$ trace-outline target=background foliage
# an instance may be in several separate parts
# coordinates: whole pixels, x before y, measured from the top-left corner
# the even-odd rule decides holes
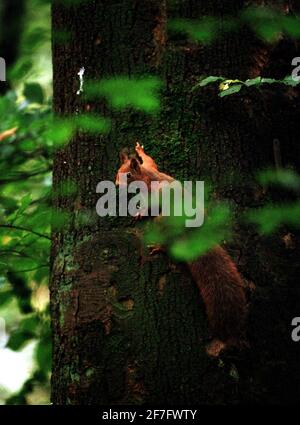
[[[0,141],[0,300],[0,317],[5,320],[5,338],[1,337],[0,358],[0,403],[15,404],[37,404],[49,402],[49,387],[51,348],[49,317],[48,282],[48,264],[50,241],[51,205],[51,174],[53,143],[46,135],[46,128],[41,126],[50,120],[51,112],[51,78],[50,15],[50,2],[38,0],[31,0],[26,2],[25,26],[20,40],[18,60],[8,69],[7,75],[11,85],[10,91],[0,98],[0,108],[1,114],[0,133],[12,128],[17,128],[16,133]]]

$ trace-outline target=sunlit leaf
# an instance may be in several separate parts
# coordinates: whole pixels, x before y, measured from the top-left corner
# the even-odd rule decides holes
[[[283,19],[283,28],[287,34],[293,38],[297,38],[296,39],[300,38],[300,21],[299,16],[285,16]]]
[[[295,80],[292,75],[288,75],[287,78],[286,76],[282,82],[287,85],[294,87],[300,84],[300,80],[299,79]]]
[[[274,79],[270,78],[261,78],[261,83],[268,84],[279,83],[282,81]],[[256,80],[260,77],[256,77],[258,78],[253,80]],[[252,80],[246,80],[249,81],[254,81]]]
[[[206,253],[209,250],[218,244],[228,236],[228,223],[230,219],[230,210],[224,205],[215,208],[211,213],[211,214],[200,228],[194,229],[189,235],[188,233],[171,244],[170,251],[171,254],[175,259],[183,261],[191,261]]]
[[[124,77],[125,78],[119,78],[107,80],[102,80],[96,83],[90,82],[86,84],[86,93],[89,98],[105,97],[111,104],[114,108],[123,109],[127,107],[131,107],[148,113],[152,113],[158,111],[160,104],[158,94],[159,89],[161,85],[160,81],[156,78],[152,77],[144,78],[129,79]]]
[[[13,80],[22,80],[31,70],[33,66],[33,64],[32,60],[25,58],[20,60],[8,71],[9,78]]]
[[[257,225],[260,232],[264,234],[269,234],[273,232],[278,229],[282,225],[290,225],[296,228],[300,228],[300,203],[298,202],[293,204],[279,205],[268,205],[260,209],[250,211],[247,215],[248,220],[253,223]]]
[[[154,220],[146,231],[144,239],[147,245],[163,245],[168,249],[172,257],[180,261],[191,261],[203,254],[220,242],[228,236],[228,224],[230,221],[230,209],[225,205],[220,204],[212,209],[208,214],[202,226],[197,228],[186,228],[186,219],[185,215],[179,216],[164,217],[157,221]]]
[[[250,7],[242,12],[241,18],[245,20],[249,24],[259,37],[268,42],[272,42],[278,38],[283,28],[283,22],[281,17],[275,10],[265,7]]]
[[[279,185],[285,187],[289,189],[298,190],[300,189],[300,176],[296,172],[292,170],[286,169],[274,170],[271,169],[260,172],[258,176],[258,181],[263,185],[267,185],[272,184]]]
[[[262,77],[257,77],[253,79],[249,79],[245,81],[245,85],[248,86],[256,85],[260,83],[261,83],[262,79]]]
[[[229,87],[229,88],[220,92],[219,95],[220,97],[224,97],[229,95],[234,94],[240,91],[242,87],[242,84],[234,84],[230,86]]]
[[[8,303],[12,298],[13,296],[13,294],[11,290],[0,290],[0,305],[1,307]]]
[[[74,123],[70,120],[57,119],[50,123],[49,122],[49,127],[47,131],[45,133],[45,137],[51,141],[55,147],[60,147],[69,142],[72,137],[74,133],[75,129]]]
[[[189,37],[196,41],[204,43],[208,43],[214,40],[217,36],[217,30],[219,26],[217,20],[211,17],[208,17],[202,20],[195,21],[184,19],[176,19],[172,20],[169,24],[169,28],[174,31],[186,33]]]
[[[94,134],[101,133],[105,133],[109,131],[110,127],[110,122],[109,120],[99,116],[88,114],[81,114],[83,115],[78,115],[75,120],[79,130],[87,132]]]

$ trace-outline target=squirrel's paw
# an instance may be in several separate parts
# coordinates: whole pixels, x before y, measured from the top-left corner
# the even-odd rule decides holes
[[[139,212],[134,215],[134,220],[136,220],[137,221],[142,219],[143,218],[143,214]]]
[[[240,351],[246,349],[248,349],[250,346],[249,342],[245,339],[240,339],[230,338],[224,342],[218,339],[213,339],[206,347],[206,351],[209,356],[214,358],[218,357],[221,353],[231,348],[235,348],[239,350]]]
[[[148,216],[148,209],[146,208],[142,208],[134,215],[134,219],[137,220],[141,220],[143,218]]]
[[[149,247],[148,245],[149,255],[152,256],[162,252],[165,252],[165,248],[164,250],[163,246],[159,245],[150,245]]]
[[[219,356],[221,352],[225,350],[226,348],[226,344],[220,340],[218,339],[213,339],[206,347],[206,351],[209,356],[215,358]]]

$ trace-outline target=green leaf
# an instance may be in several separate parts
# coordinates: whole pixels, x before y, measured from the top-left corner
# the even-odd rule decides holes
[[[300,80],[298,80],[298,81],[294,79],[291,75],[287,75],[289,76],[286,76],[282,82],[287,85],[294,87],[298,85],[299,83],[300,85]]]
[[[299,37],[300,39],[300,20],[298,16],[294,17],[290,16],[285,16],[283,19],[283,27],[286,32],[290,37],[298,39]]]
[[[72,119],[68,119],[62,120],[56,119],[51,123],[49,123],[48,128],[44,134],[51,144],[58,148],[69,142],[72,137],[75,130],[74,123]]]
[[[48,338],[42,338],[39,342],[36,348],[36,357],[37,363],[40,369],[44,372],[50,372],[51,368],[52,349],[51,342],[50,338],[46,337]]]
[[[245,85],[249,87],[250,86],[256,85],[261,83],[262,79],[261,77],[257,77],[253,79],[249,79],[245,81]]]
[[[222,77],[212,76],[210,76],[205,78],[198,83],[196,87],[199,85],[201,87],[203,87],[214,82],[219,81],[223,81],[226,79]]]
[[[217,36],[217,31],[219,24],[218,20],[211,17],[207,17],[204,19],[196,21],[184,19],[175,19],[171,21],[168,26],[172,30],[179,32],[185,33],[191,38],[196,41],[204,43],[208,43],[214,40]],[[228,29],[231,27],[228,25]]]
[[[102,80],[96,83],[92,82],[88,82],[86,85],[86,92],[88,97],[91,98],[102,96],[108,99],[112,106],[117,109],[123,109],[128,107],[132,107],[138,110],[141,110],[147,113],[153,113],[158,111],[160,104],[158,93],[161,84],[159,80],[153,77],[131,79],[125,78],[119,78],[107,80]]]
[[[255,25],[254,26],[256,32],[259,37],[268,42],[272,42],[277,40],[276,39],[280,36],[281,30],[281,26],[276,22],[268,21],[270,22],[259,22]]]
[[[50,30],[49,32],[48,28],[45,28],[38,26],[30,29],[28,33],[26,34],[25,45],[26,51],[31,52],[36,51],[37,48],[44,44],[46,43],[44,42],[50,41]]]
[[[0,293],[0,305],[1,307],[8,303],[12,298],[13,296],[13,294],[11,290],[1,290]]]
[[[289,189],[296,190],[296,191],[300,189],[300,176],[292,170],[287,169],[275,170],[269,169],[271,170],[266,170],[258,174],[258,181],[263,185],[275,184]]]
[[[176,260],[185,261],[192,261],[204,254],[223,240],[228,234],[228,224],[230,221],[230,211],[226,204],[215,207],[214,209],[206,219],[202,227],[195,229],[189,234],[183,235],[183,237],[179,238],[172,243],[170,249],[170,253]]]
[[[300,228],[300,202],[296,202],[293,204],[287,204],[283,206],[270,204],[260,209],[255,209],[249,212],[246,216],[249,221],[256,224],[262,234],[269,234],[275,231],[279,227],[284,224],[289,225],[296,228]]]
[[[282,16],[274,9],[269,8],[265,7],[248,7],[241,15],[242,19],[243,19],[251,26],[253,30],[259,37],[268,42],[271,42],[277,39],[281,32],[283,28],[283,23]]]
[[[228,89],[224,90],[221,92],[219,94],[220,97],[224,97],[238,92],[241,90],[242,86],[242,84],[235,84],[231,86]]]
[[[278,80],[270,78],[262,78],[261,81],[262,84],[269,84],[278,83],[281,81],[279,80]]]
[[[62,211],[53,210],[51,216],[51,227],[57,231],[65,227],[71,221],[72,217],[71,213],[66,212]]]
[[[25,211],[30,204],[32,200],[31,195],[32,194],[28,194],[24,196],[23,196],[21,200],[21,205],[20,209],[23,211],[21,212]]]
[[[8,73],[9,74],[9,78],[16,81],[21,80],[30,72],[33,67],[33,62],[27,58],[23,58],[23,59],[18,60],[16,64],[13,67]]]
[[[28,83],[26,84],[25,85],[24,91],[23,93],[27,100],[31,102],[32,103],[36,103],[43,104],[44,100],[44,93],[42,87],[37,83]]]
[[[109,131],[110,127],[110,122],[109,120],[99,116],[87,114],[81,114],[83,115],[78,115],[75,119],[75,121],[77,125],[79,130],[88,132],[92,134],[102,133],[106,133]]]
[[[22,349],[26,344],[29,340],[33,339],[35,335],[31,332],[29,331],[15,330],[17,331],[12,332],[9,338],[7,345],[7,347],[14,351],[18,351]]]
[[[35,150],[37,146],[35,141],[34,140],[26,139],[24,140],[22,140],[19,144],[20,148],[25,151],[33,151]]]
[[[19,327],[20,331],[31,333],[33,335],[37,336],[37,331],[38,327],[40,324],[40,320],[36,313],[29,316],[31,317],[25,317],[20,323]]]

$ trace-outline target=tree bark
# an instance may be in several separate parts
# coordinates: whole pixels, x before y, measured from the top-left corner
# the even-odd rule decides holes
[[[53,43],[54,85],[54,106],[56,114],[64,116],[87,110],[112,118],[112,128],[109,135],[96,137],[78,133],[67,146],[56,155],[54,166],[54,193],[59,192],[64,182],[71,180],[77,184],[77,193],[67,197],[62,195],[55,198],[54,205],[57,210],[70,212],[72,218],[61,231],[53,231],[51,259],[52,263],[50,284],[53,346],[52,400],[54,404],[118,404],[151,402],[213,404],[251,402],[288,402],[296,396],[289,384],[298,382],[296,354],[290,338],[290,321],[295,315],[299,292],[296,282],[299,269],[298,249],[287,252],[280,235],[264,239],[259,237],[252,228],[243,224],[236,225],[233,242],[229,247],[245,277],[257,284],[249,320],[249,337],[251,349],[241,354],[225,355],[221,362],[207,358],[205,344],[209,336],[204,308],[197,289],[181,266],[172,262],[165,256],[150,257],[142,244],[139,228],[128,219],[99,219],[96,215],[96,184],[102,180],[113,180],[118,167],[118,152],[122,147],[133,146],[134,140],[140,140],[162,170],[179,179],[211,181],[218,197],[232,200],[236,217],[247,208],[263,204],[267,198],[255,180],[256,170],[274,165],[273,140],[277,133],[273,111],[268,111],[266,98],[254,90],[245,95],[220,99],[210,87],[202,91],[191,91],[201,75],[221,75],[231,78],[250,78],[261,75],[271,51],[254,37],[246,27],[233,34],[225,34],[210,46],[204,46],[178,36],[167,39],[166,26],[167,17],[199,18],[210,15],[220,18],[229,15],[235,16],[247,2],[234,0],[226,3],[226,9],[223,1],[174,1],[167,3],[157,0],[138,1],[130,0],[104,2],[99,0],[66,7],[59,0],[53,3],[53,31],[67,30],[72,38],[66,43]],[[164,81],[161,112],[155,118],[130,110],[118,112],[112,110],[102,101],[91,103],[76,95],[78,88],[78,71],[83,65],[86,69],[85,78],[92,79],[111,77],[157,75]],[[286,163],[295,163],[295,138],[280,128],[282,154]],[[277,102],[282,108],[284,93]],[[298,130],[295,111],[293,125]],[[292,270],[287,271],[293,261],[295,265]]]

